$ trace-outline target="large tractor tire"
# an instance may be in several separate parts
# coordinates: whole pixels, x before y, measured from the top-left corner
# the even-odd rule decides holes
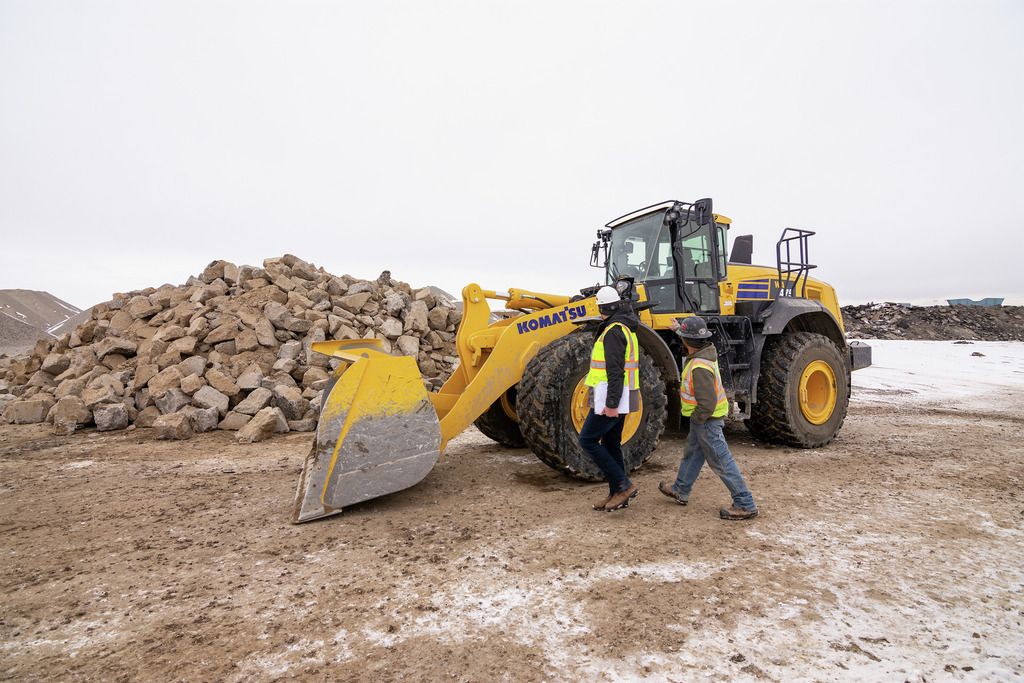
[[[825,336],[807,331],[768,337],[764,347],[757,390],[757,399],[746,425],[754,437],[766,442],[804,448],[818,448],[832,441],[845,420],[850,396],[850,372],[839,348]]]
[[[491,405],[489,409],[478,418],[474,424],[483,434],[501,445],[512,448],[524,448],[526,444],[519,426],[516,410],[517,396],[517,388],[513,387]]]
[[[579,331],[558,339],[544,348],[530,361],[519,384],[516,408],[521,431],[527,445],[542,462],[573,477],[590,481],[602,481],[604,476],[578,444],[578,435],[590,406],[588,388],[582,383],[589,368],[590,355],[595,338],[593,333]],[[623,434],[623,453],[627,471],[636,469],[651,456],[665,428],[667,403],[664,380],[649,354],[640,353],[641,410],[627,416]]]

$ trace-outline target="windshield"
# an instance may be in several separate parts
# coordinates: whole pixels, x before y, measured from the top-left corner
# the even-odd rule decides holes
[[[651,279],[674,278],[674,268],[669,228],[663,225],[664,211],[659,211],[636,219],[612,229],[610,256],[607,266],[607,281],[610,285],[619,276],[630,276],[641,282]]]

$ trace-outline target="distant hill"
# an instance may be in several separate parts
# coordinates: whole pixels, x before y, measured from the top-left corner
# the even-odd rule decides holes
[[[76,307],[46,292],[17,289],[0,290],[0,354],[13,354],[31,347],[38,339],[58,336],[73,329],[75,325],[89,316]]]
[[[0,355],[15,355],[32,347],[38,339],[51,337],[46,332],[33,327],[5,314],[0,314]]]
[[[14,319],[41,330],[48,330],[62,323],[73,316],[82,312],[80,309],[58,298],[47,292],[17,289],[5,289],[0,291],[0,312],[5,314]]]

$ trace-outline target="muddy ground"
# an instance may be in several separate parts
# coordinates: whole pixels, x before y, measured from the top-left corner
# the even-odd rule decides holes
[[[588,509],[603,488],[566,479],[522,451],[503,449],[473,430],[454,441],[433,474],[413,489],[352,508],[342,516],[300,526],[288,523],[293,487],[311,436],[294,435],[243,447],[222,432],[183,442],[156,442],[147,431],[53,437],[42,426],[0,427],[0,591],[0,678],[22,680],[481,680],[930,680],[1014,678],[1024,673],[1024,445],[1024,408],[996,417],[915,407],[900,410],[857,403],[836,443],[812,452],[755,445],[740,425],[727,433],[763,513],[754,522],[726,523],[716,518],[726,490],[704,470],[689,507],[680,507],[656,493],[657,480],[672,478],[683,446],[679,436],[666,438],[637,478],[642,496],[628,511],[605,515]]]

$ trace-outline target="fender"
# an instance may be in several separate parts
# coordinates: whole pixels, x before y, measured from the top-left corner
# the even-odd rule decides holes
[[[665,383],[668,402],[668,426],[673,429],[679,429],[680,409],[679,389],[680,375],[680,369],[674,353],[662,337],[652,328],[642,323],[637,328],[637,336],[641,346],[652,358],[655,364],[661,371]]]
[[[843,328],[832,313],[820,302],[808,299],[788,298],[781,298],[775,300],[760,316],[763,324],[762,334],[767,335],[781,334],[788,329],[802,331],[816,332],[829,338],[843,351],[847,345]]]

